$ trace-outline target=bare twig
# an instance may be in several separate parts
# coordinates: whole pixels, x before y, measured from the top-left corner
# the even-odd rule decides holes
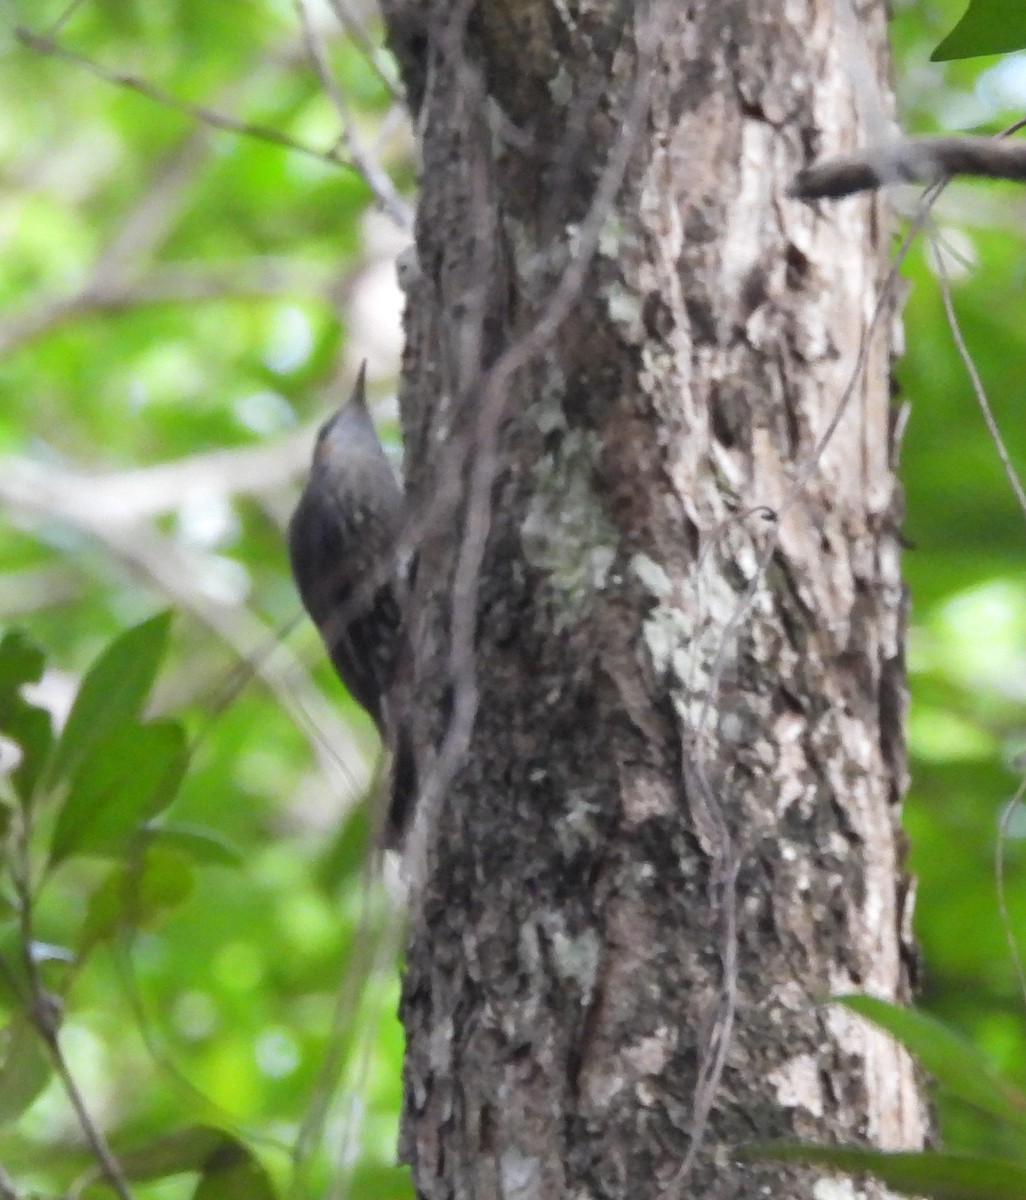
[[[944,309],[955,346],[969,376],[974,395],[1021,513],[1026,519],[1026,490],[1014,465],[994,414],[978,371],[964,338],[954,308],[948,276],[942,253],[935,250],[935,259]]]
[[[287,1195],[294,1200],[310,1194],[309,1170],[312,1156],[323,1142],[324,1134],[346,1065],[347,1034],[363,1040],[362,1053],[352,1055],[362,1076],[369,1066],[370,1021],[355,1021],[370,980],[395,964],[404,923],[395,900],[384,886],[381,854],[373,851],[365,856],[359,893],[360,908],[355,923],[356,935],[341,967],[326,1047],[291,1153],[292,1174]],[[356,1140],[358,1115],[351,1106],[336,1141],[344,1156],[351,1153]],[[350,1101],[355,1104],[364,1091],[355,1080]],[[342,1164],[337,1184],[339,1190],[345,1187],[346,1164]]]
[[[313,26],[307,6],[307,0],[293,0],[302,30],[304,42],[321,83],[336,109],[343,128],[343,140],[354,163],[371,189],[380,207],[405,232],[413,228],[412,209],[397,192],[388,175],[363,144],[356,130],[356,126],[348,105],[335,78],[318,33]]]
[[[45,1046],[66,1094],[76,1114],[80,1127],[101,1172],[121,1200],[132,1200],[132,1194],[121,1168],[98,1124],[94,1121],[61,1048],[59,1039],[60,1001],[45,987],[33,950],[35,943],[33,914],[34,904],[30,850],[31,815],[27,807],[20,810],[9,869],[17,900],[22,962],[29,989],[25,1014]]]
[[[132,1200],[133,1194],[117,1159],[99,1128],[92,1119],[82,1094],[63,1054],[56,1031],[41,1031],[43,1038],[49,1049],[57,1074],[74,1109],[80,1125],[103,1174],[121,1200]]]
[[[357,1070],[353,1076],[346,1100],[346,1111],[343,1116],[338,1144],[341,1159],[332,1189],[326,1200],[350,1200],[355,1156],[352,1152],[355,1147],[363,1111],[361,1100],[366,1094],[371,1064],[371,1047],[378,1032],[384,1004],[383,989],[379,987],[371,993],[374,1004],[372,1011],[361,1019],[355,1033],[363,1040],[363,1054],[357,1057]],[[393,894],[388,890],[384,870],[376,872],[383,894],[383,929],[376,933],[377,950],[367,974],[367,980],[384,977],[386,973],[394,975],[406,929],[401,906],[405,894]],[[341,1008],[332,1031],[340,1039],[344,1027],[345,1009]]]
[[[13,1181],[3,1168],[0,1166],[0,1200],[21,1200],[14,1186]]]
[[[400,105],[405,105],[405,97],[392,71],[371,40],[359,17],[348,0],[327,0],[339,22],[355,45],[360,49],[368,63],[388,90],[395,102]]]
[[[130,273],[138,273],[141,264],[153,257],[172,232],[186,210],[197,175],[210,155],[210,139],[206,128],[192,128],[155,165],[140,194],[133,199],[129,208],[120,212],[107,241],[92,265],[88,287],[98,290],[128,279]]]
[[[56,37],[61,31],[75,12],[82,4],[85,0],[70,0],[67,6],[50,27],[48,31],[49,36]]]
[[[78,598],[82,591],[81,581],[76,571],[67,565],[52,565],[12,570],[0,574],[0,623],[10,621],[27,614],[36,612],[58,604],[69,603]]]
[[[1006,144],[992,136],[961,136],[905,137],[878,143],[855,155],[832,158],[798,172],[787,189],[790,196],[806,200],[839,198],[894,183],[932,184],[959,176],[969,176],[1026,181],[1026,145]]]
[[[322,151],[269,126],[244,121],[201,105],[194,105],[137,75],[107,68],[87,56],[62,46],[51,38],[37,34],[20,24],[13,31],[19,43],[35,51],[76,65],[108,83],[133,91],[209,126],[276,145],[342,168],[362,174],[355,164],[341,156],[337,147]]]
[[[179,219],[196,172],[204,157],[208,142],[205,131],[193,130],[158,162],[146,187],[127,210],[120,213],[109,240],[96,257],[85,280],[71,293],[44,297],[26,310],[0,320],[0,353],[6,354],[70,319],[92,310],[117,307],[121,296],[129,303],[127,292],[134,287],[147,258],[152,255]]]
[[[144,189],[118,217],[109,239],[92,264],[85,280],[70,293],[42,297],[32,307],[0,320],[0,353],[6,353],[68,321],[92,312],[119,310],[135,304],[204,299],[222,295],[277,294],[288,292],[292,267],[287,271],[273,260],[254,260],[210,267],[193,264],[150,264],[153,256],[179,221],[190,195],[196,172],[209,152],[210,141],[206,127],[191,130],[157,163]],[[250,85],[254,71],[245,78],[243,88],[234,82],[220,95],[223,102]],[[313,287],[322,292],[328,280],[327,273],[316,275]]]
[[[276,442],[238,449],[203,452],[151,466],[106,473],[87,473],[53,463],[15,456],[0,458],[0,504],[94,529],[110,526],[130,527],[180,509],[183,499],[191,495],[224,496],[268,493],[296,478],[307,464],[312,437],[309,426]]]
[[[954,308],[949,278],[942,253],[935,247],[934,255],[945,313],[955,346],[969,376],[973,392],[1021,513],[1026,517],[1026,491],[1014,465],[992,409],[980,376],[966,342]],[[1026,776],[1007,805],[1000,821],[995,849],[995,879],[1000,917],[1019,987],[1020,995],[1026,1002],[1026,972],[1008,909],[1005,887],[1004,855],[1009,826],[1016,812],[1021,811],[1023,797],[1026,792]]]
[[[323,289],[331,280],[315,271],[307,278],[258,263],[247,263],[230,266],[162,266],[140,280],[110,276],[104,280],[89,278],[78,291],[66,296],[49,296],[34,306],[0,320],[0,355],[7,355],[68,323],[93,313],[122,312],[146,305],[189,304],[202,300],[234,299],[243,296],[284,296],[310,293],[312,289]]]
[[[1021,997],[1026,1004],[1026,971],[1008,907],[1005,886],[1005,847],[1011,822],[1015,814],[1022,811],[1023,798],[1026,793],[1026,776],[1024,776],[1011,800],[1007,804],[1000,820],[995,848],[995,879],[1000,919],[1005,935],[1016,976]]]
[[[48,296],[37,301],[34,305],[0,320],[0,355],[5,356],[71,321],[97,313],[121,312],[146,305],[181,304],[229,298],[322,295],[338,282],[330,271],[278,263],[272,260],[250,260],[210,267],[203,264],[167,264],[151,268],[140,278],[95,270],[81,287],[70,295]]]

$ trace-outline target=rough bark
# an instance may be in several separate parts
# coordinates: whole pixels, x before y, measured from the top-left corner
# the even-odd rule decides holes
[[[815,1173],[735,1162],[731,1148],[770,1136],[918,1147],[926,1124],[911,1065],[890,1041],[816,999],[853,990],[908,997],[907,898],[897,814],[904,783],[904,611],[889,383],[891,309],[884,292],[888,226],[878,198],[848,200],[821,211],[786,198],[787,181],[811,156],[849,151],[860,139],[845,34],[830,3],[580,0],[387,0],[384,11],[417,116],[424,163],[415,255],[405,267],[408,304],[402,404],[418,569],[417,717],[428,779],[409,859],[417,877],[402,1012],[408,1036],[402,1145],[420,1197],[818,1196]],[[870,5],[857,32],[883,80],[884,10]]]

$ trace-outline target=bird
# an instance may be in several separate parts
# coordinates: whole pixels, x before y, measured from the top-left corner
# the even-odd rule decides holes
[[[381,739],[392,754],[391,793],[382,835],[384,846],[397,849],[412,815],[417,789],[416,759],[409,725],[399,713],[395,687],[399,673],[410,668],[410,642],[400,599],[403,593],[398,562],[406,499],[379,439],[367,406],[364,362],[350,397],[320,428],[307,481],[288,526],[287,539],[291,571],[304,607],[317,627],[339,679],[374,722]]]

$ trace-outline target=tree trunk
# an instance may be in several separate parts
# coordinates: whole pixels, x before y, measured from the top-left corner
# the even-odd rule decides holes
[[[402,1146],[421,1198],[817,1196],[815,1172],[735,1162],[733,1149],[767,1136],[919,1147],[926,1121],[911,1064],[892,1042],[818,999],[851,990],[908,998],[907,880],[902,871],[898,807],[904,784],[904,622],[889,376],[892,307],[884,287],[889,225],[876,197],[816,209],[784,198],[789,177],[813,155],[850,149],[862,136],[848,65],[862,53],[885,80],[883,5],[842,29],[840,5],[661,0],[385,0],[386,18],[415,112],[424,164],[415,253],[405,267],[407,338],[402,401],[417,570],[416,716],[425,781],[408,857],[415,884],[402,1013],[408,1036]]]

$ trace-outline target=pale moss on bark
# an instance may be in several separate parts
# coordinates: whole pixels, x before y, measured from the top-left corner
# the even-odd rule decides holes
[[[540,458],[535,468],[535,484],[532,499],[521,528],[521,542],[526,562],[545,573],[558,601],[556,621],[559,631],[571,628],[583,620],[593,604],[596,593],[604,589],[619,546],[619,533],[605,514],[602,499],[595,487],[595,467],[600,445],[599,438],[584,431],[567,428],[560,409],[552,405],[540,415],[539,424],[551,438],[557,428],[558,445]]]

